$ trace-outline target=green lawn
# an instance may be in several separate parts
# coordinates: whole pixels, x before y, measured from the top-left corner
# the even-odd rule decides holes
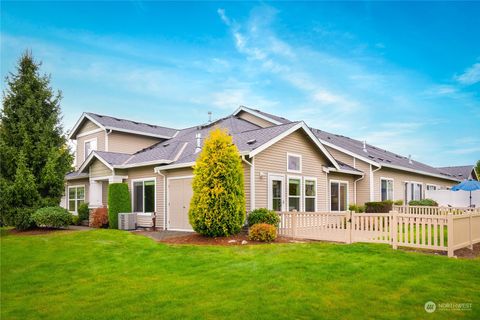
[[[58,233],[41,236],[25,236],[9,235],[1,237],[1,319],[183,319],[187,318],[202,319],[252,319],[259,318],[282,319],[338,318],[351,319],[365,318],[388,319],[396,318],[409,319],[450,319],[457,318],[480,319],[480,260],[459,260],[438,256],[392,250],[387,244],[355,244],[349,245],[322,243],[221,247],[189,246],[168,246],[127,232],[107,230]],[[472,303],[472,311],[454,311],[438,310],[431,314],[424,312],[424,303],[430,300],[439,303]]]

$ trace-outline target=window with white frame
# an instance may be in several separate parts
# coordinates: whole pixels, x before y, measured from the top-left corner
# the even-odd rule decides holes
[[[78,208],[81,204],[85,202],[85,187],[83,186],[69,186],[68,189],[68,210],[71,212],[78,212]]]
[[[301,155],[299,155],[287,153],[287,171],[290,172],[301,173],[302,169],[302,159]]]
[[[141,180],[139,181],[133,181],[133,208],[134,212],[151,213],[155,211],[155,180]]]
[[[387,178],[381,178],[381,201],[389,200],[393,200],[393,186],[394,182],[393,179]]]
[[[347,210],[348,192],[348,185],[346,182],[336,181],[331,181],[330,184],[330,205],[331,211],[343,211]]]
[[[95,139],[91,139],[93,140],[88,140],[84,142],[84,159],[85,159],[89,156],[92,151],[97,150],[97,140]]]
[[[300,211],[301,206],[300,201],[301,203],[301,179],[299,178],[289,178],[288,181],[288,210],[291,211]]]
[[[437,186],[432,184],[427,184],[426,186],[426,190],[437,190]]]
[[[405,185],[405,193],[406,203],[413,200],[421,200],[423,196],[422,195],[422,185],[421,183],[413,182],[406,182]]]
[[[316,179],[310,178],[304,178],[304,210],[307,212],[315,212],[316,210],[316,183],[317,183]]]

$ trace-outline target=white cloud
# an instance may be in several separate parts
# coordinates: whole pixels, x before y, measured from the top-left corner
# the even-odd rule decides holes
[[[476,63],[467,69],[466,69],[464,73],[455,77],[456,80],[460,83],[464,85],[471,85],[480,82],[480,63]]]

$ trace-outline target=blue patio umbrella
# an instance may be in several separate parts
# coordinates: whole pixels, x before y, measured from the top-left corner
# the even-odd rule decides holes
[[[452,187],[451,190],[456,191],[462,190],[465,191],[469,191],[470,193],[470,208],[472,205],[472,197],[471,192],[476,190],[480,190],[480,182],[475,180],[469,179],[470,180],[465,180],[460,183],[459,184]]]

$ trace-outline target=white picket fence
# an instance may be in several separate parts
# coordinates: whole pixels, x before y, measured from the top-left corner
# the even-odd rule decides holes
[[[463,208],[448,208],[448,210],[433,210],[431,206],[423,209],[402,206],[402,212],[393,210],[388,213],[321,212],[278,212],[281,221],[278,229],[279,235],[301,239],[324,240],[348,243],[361,242],[386,243],[391,244],[394,249],[401,247],[409,247],[434,250],[446,251],[451,258],[454,254],[454,250],[466,247],[473,248],[473,244],[480,242],[480,210],[474,210]]]

